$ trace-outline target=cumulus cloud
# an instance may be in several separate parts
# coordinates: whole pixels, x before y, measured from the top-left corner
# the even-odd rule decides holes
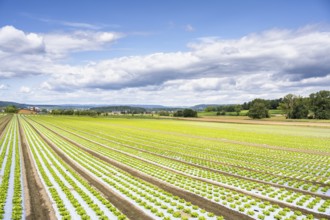
[[[47,75],[63,71],[63,73],[69,72],[72,67],[58,63],[59,59],[64,58],[75,52],[86,51],[101,50],[123,36],[122,34],[111,32],[76,31],[67,33],[26,33],[12,26],[5,26],[0,29],[0,78],[7,78],[19,76],[23,77],[31,75]]]
[[[5,26],[1,28],[0,29],[0,49],[1,53],[3,56],[8,53],[13,54],[11,53],[31,54],[40,53],[44,52],[44,45],[43,38],[40,36],[34,33],[25,34],[24,32],[15,28],[11,26]]]
[[[31,92],[31,88],[26,86],[22,86],[20,89],[20,92],[23,93],[30,93]]]
[[[315,77],[325,77],[330,74],[330,52],[330,32],[320,32],[316,30],[310,31],[271,30],[258,34],[253,34],[237,39],[202,38],[195,42],[189,44],[190,52],[158,53],[142,56],[123,57],[99,62],[71,69],[70,74],[55,74],[49,83],[52,88],[97,88],[107,90],[114,90],[135,87],[143,87],[153,85],[163,85],[170,81],[177,80],[186,81],[185,86],[203,89],[212,88],[222,89],[220,85],[227,84],[238,89],[258,88],[273,89],[282,87],[276,83],[280,82],[284,85]],[[203,82],[207,86],[197,86]],[[195,85],[192,84],[191,79],[195,79]]]
[[[55,33],[47,34],[43,35],[46,47],[46,51],[51,55],[58,57],[66,56],[69,53],[83,51],[101,50],[104,46],[109,44],[122,37],[123,35],[118,33],[110,32],[105,32],[83,31],[76,31],[69,33]]]
[[[19,73],[23,74],[46,75],[46,79],[40,86],[43,95],[51,95],[61,101],[63,97],[80,97],[81,101],[86,98],[101,102],[111,100],[114,104],[118,95],[123,102],[133,94],[137,103],[147,102],[152,103],[166,98],[167,104],[179,102],[201,103],[200,102],[224,103],[220,101],[226,99],[225,103],[236,103],[256,97],[273,98],[279,97],[288,93],[306,94],[322,89],[327,89],[330,82],[330,31],[311,28],[305,28],[297,30],[285,30],[275,29],[259,33],[252,34],[235,39],[224,39],[213,37],[201,38],[189,43],[185,52],[179,51],[168,53],[157,53],[141,56],[127,56],[72,66],[58,61],[74,52],[96,50],[100,50],[123,36],[117,33],[107,32],[76,31],[68,33],[49,33],[45,34],[25,33],[12,27],[3,27],[0,31],[0,57],[5,58],[0,60],[0,78],[13,77]],[[10,50],[14,42],[21,42],[22,47]],[[42,99],[40,93],[35,93],[35,97]]]

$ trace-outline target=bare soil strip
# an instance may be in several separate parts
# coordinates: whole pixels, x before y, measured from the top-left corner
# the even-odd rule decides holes
[[[4,118],[2,122],[1,120],[0,129],[0,138],[2,137],[6,128],[12,117],[12,115],[8,116],[5,116],[5,120]]]
[[[210,201],[180,188],[174,186],[156,178],[149,175],[136,170],[133,168],[111,159],[85,147],[74,141],[60,134],[45,126],[44,127],[71,143],[85,151],[88,152],[96,157],[105,161],[133,175],[142,179],[158,186],[161,188],[165,185],[169,187],[165,190],[179,196],[175,190],[181,190],[183,194],[191,194],[192,198],[196,196],[196,200],[206,200],[204,201],[199,201],[202,205],[206,201],[214,203]],[[324,218],[328,219],[330,216],[326,214],[319,213],[301,208],[296,206],[289,203],[278,201],[274,199],[259,195],[254,194],[247,191],[228,186],[214,181],[190,175],[184,173],[158,164],[144,159],[134,155],[111,148],[110,149],[112,150],[154,165],[158,166],[162,168],[178,174],[186,176],[194,179],[202,181],[225,188],[241,193],[276,204],[282,207],[286,207],[290,208],[294,210],[298,210],[307,215],[312,213],[314,217],[320,218]],[[70,132],[73,134],[83,139],[96,144],[102,147],[109,148],[108,146],[102,144],[81,136],[77,134]],[[236,212],[226,207],[216,203],[213,205],[218,205],[222,207],[221,209],[226,209],[235,213]],[[198,205],[194,200],[190,200],[191,197],[186,198],[182,196],[181,197]],[[209,211],[204,205],[199,207]],[[222,215],[227,219],[229,219],[223,212]],[[176,189],[171,192],[172,188]],[[245,219],[243,218],[237,218],[240,219]],[[242,215],[245,217],[247,215]],[[210,211],[216,213],[214,211]]]
[[[284,126],[282,125],[289,126],[296,126],[311,127],[315,127],[330,128],[330,122],[317,122],[317,120],[314,122],[293,121],[276,121],[266,120],[246,119],[240,119],[228,118],[216,117],[218,118],[211,117],[191,118],[181,118],[165,117],[170,119],[179,120],[196,121],[211,122],[232,123],[241,124],[245,124],[266,125],[279,125]]]
[[[30,220],[41,219],[50,220],[54,220],[56,219],[54,211],[49,197],[48,196],[38,175],[35,165],[32,160],[32,156],[28,149],[28,144],[25,138],[24,132],[19,121],[19,129],[21,146],[21,150],[23,158],[23,163],[24,167],[21,171],[25,173],[24,180],[24,191],[26,214],[25,219]]]
[[[21,156],[21,173],[23,181],[22,185],[23,189],[24,201],[24,206],[25,210],[24,210],[26,219],[29,215],[30,217],[28,218],[32,219],[31,211],[32,211],[31,207],[31,203],[29,194],[29,190],[28,183],[26,167],[23,152],[23,144],[22,142],[23,138],[21,132],[21,128],[19,124],[19,141],[20,147],[19,145]]]

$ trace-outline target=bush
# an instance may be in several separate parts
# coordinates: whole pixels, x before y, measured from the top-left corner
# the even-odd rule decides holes
[[[186,109],[182,110],[178,110],[177,112],[175,112],[173,116],[176,117],[197,117],[197,111],[195,111],[191,109]]]

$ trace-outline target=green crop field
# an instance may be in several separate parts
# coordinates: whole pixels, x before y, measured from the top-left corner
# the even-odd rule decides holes
[[[49,204],[53,217],[60,219],[253,219],[330,219],[330,128],[283,125],[258,125],[202,122],[171,120],[125,118],[54,116],[20,116],[2,115],[0,119],[2,132],[0,149],[1,185],[0,219],[21,219],[26,217],[27,209],[25,201],[18,198],[30,197],[31,201],[43,199],[45,204]],[[33,184],[33,179],[39,181],[45,195],[32,194],[22,186]],[[25,178],[34,169],[36,174],[31,179]]]

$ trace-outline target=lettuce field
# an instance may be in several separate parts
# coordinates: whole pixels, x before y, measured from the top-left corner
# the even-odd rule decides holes
[[[134,220],[163,219],[194,219],[198,220],[241,219],[330,219],[330,128],[283,125],[259,125],[184,121],[165,119],[101,118],[82,117],[1,115],[0,120],[0,219],[130,219]]]

